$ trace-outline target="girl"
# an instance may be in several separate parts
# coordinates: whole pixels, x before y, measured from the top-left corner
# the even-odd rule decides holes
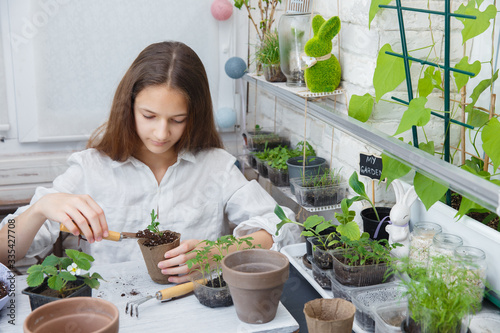
[[[215,239],[230,232],[230,222],[236,225],[233,233],[237,237],[251,237],[264,248],[278,249],[284,245],[298,241],[299,231],[290,224],[275,237],[275,226],[280,220],[272,213],[277,202],[254,181],[248,182],[234,164],[235,158],[222,149],[222,144],[214,125],[212,105],[207,77],[202,62],[193,50],[180,42],[163,42],[150,45],[142,51],[121,80],[114,97],[108,122],[99,129],[89,142],[88,149],[71,155],[67,171],[55,179],[52,188],[38,188],[29,206],[19,208],[14,215],[7,216],[0,231],[0,260],[5,263],[7,259],[7,221],[15,218],[16,260],[41,254],[56,241],[59,233],[59,223],[63,224],[76,236],[80,229],[91,245],[92,254],[99,263],[116,262],[141,259],[139,248],[133,241],[100,241],[107,236],[109,230],[134,232],[145,228],[149,223],[149,214],[153,208],[157,212],[161,229],[167,229],[181,233],[181,245],[165,254],[166,259],[158,264],[164,274],[175,275],[169,281],[179,283],[187,280],[188,267],[183,264],[194,255],[187,254],[203,239]],[[288,217],[293,218],[293,212],[287,210]]]

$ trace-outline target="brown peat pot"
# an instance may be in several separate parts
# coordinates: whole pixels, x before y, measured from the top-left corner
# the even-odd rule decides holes
[[[110,302],[100,298],[80,297],[63,299],[51,302],[40,307],[30,313],[24,322],[23,327],[24,333],[52,333],[56,332],[105,333],[117,333],[119,329],[119,313],[117,307]]]
[[[181,234],[173,232],[177,235],[177,238],[171,243],[153,246],[145,246],[143,243],[148,240],[143,238],[137,240],[142,253],[145,263],[147,267],[148,273],[153,281],[160,284],[167,284],[169,283],[168,279],[171,275],[164,275],[158,267],[158,262],[165,260],[164,255],[167,251],[179,246]],[[172,232],[167,230],[162,231],[165,232]]]
[[[226,256],[222,261],[222,269],[224,278],[229,287],[238,317],[242,321],[246,323],[255,324],[267,323],[275,318],[284,285],[289,275],[289,261],[286,256],[276,251],[261,249],[250,249],[241,251],[234,252]]]
[[[309,333],[328,333],[332,332],[339,333],[351,333],[353,325],[356,308],[351,302],[340,298],[326,299],[321,298],[307,302],[304,306],[304,312]]]

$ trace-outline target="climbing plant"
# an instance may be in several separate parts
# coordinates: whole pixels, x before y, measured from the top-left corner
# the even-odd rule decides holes
[[[454,129],[455,125],[477,130],[476,135],[471,142],[478,156],[476,141],[478,134],[482,140],[482,150],[490,157],[493,167],[493,173],[489,172],[488,164],[484,165],[484,161],[474,156],[462,162],[461,168],[500,186],[500,181],[492,178],[497,175],[500,162],[500,124],[497,114],[492,114],[476,105],[479,97],[489,89],[491,92],[493,83],[498,77],[498,71],[493,72],[493,55],[489,67],[476,60],[472,62],[466,55],[448,70],[450,83],[454,85],[456,96],[466,86],[470,78],[479,74],[482,70],[491,72],[488,79],[483,80],[470,90],[469,102],[465,104],[467,123],[462,123],[454,119],[454,115],[461,107],[461,103],[454,103],[454,108],[435,110],[429,100],[429,96],[434,92],[445,92],[445,66],[439,63],[440,59],[431,55],[435,52],[436,44],[432,36],[433,44],[413,51],[407,51],[407,69],[405,62],[405,56],[396,54],[390,44],[383,45],[379,52],[373,79],[375,94],[353,95],[349,101],[348,115],[362,122],[368,121],[376,104],[382,101],[402,105],[405,110],[393,136],[405,141],[400,135],[410,130],[414,132],[413,141],[407,143],[432,155],[439,155],[446,160],[450,159],[437,148],[437,143],[427,137],[424,126],[428,124],[432,115],[442,118],[449,118],[453,126],[444,129],[445,134]],[[497,12],[496,5],[489,5],[483,10],[479,9],[484,0],[472,0],[465,4],[461,4],[451,16],[462,23],[461,36],[463,45],[469,40],[485,32],[494,20]],[[416,171],[413,182],[417,193],[427,210],[448,191],[447,187]],[[411,167],[392,158],[386,154],[382,154],[383,168],[381,179],[387,179],[387,187],[395,179],[405,176],[411,171]],[[372,0],[369,13],[369,26],[382,8],[392,8],[401,10],[400,0],[396,1],[398,7],[388,5],[392,0]],[[407,79],[407,88],[412,88],[408,93],[408,102],[395,97],[388,100],[383,98],[394,90]],[[457,215],[462,216],[470,211],[483,209],[481,206],[464,197]],[[418,75],[416,89],[411,86],[411,78],[407,78],[406,74],[411,66],[415,66],[415,62],[422,64]],[[427,58],[423,59],[413,58],[412,53],[428,48]],[[424,140],[416,140],[416,130],[417,126],[424,135]],[[406,48],[404,30],[402,36],[403,54]],[[429,17],[437,12],[430,10],[429,0],[427,4]],[[429,31],[433,37],[432,22],[429,18]],[[444,145],[449,145],[445,138]],[[452,154],[450,162],[454,162]],[[445,38],[450,38],[449,33]],[[455,97],[453,101],[460,99]]]

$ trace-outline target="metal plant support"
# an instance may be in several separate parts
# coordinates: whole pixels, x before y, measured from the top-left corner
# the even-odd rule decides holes
[[[444,69],[444,115],[433,112],[430,114],[444,119],[444,160],[450,163],[450,135],[449,128],[451,123],[473,129],[473,126],[460,122],[450,118],[450,71],[461,73],[473,77],[474,73],[465,71],[450,67],[450,33],[451,17],[456,17],[468,19],[476,19],[476,16],[457,14],[450,12],[450,0],[444,0],[445,8],[444,12],[422,9],[406,7],[401,6],[401,0],[396,0],[396,5],[379,5],[380,8],[387,8],[397,10],[402,48],[402,54],[395,53],[386,51],[386,54],[401,58],[403,58],[404,62],[408,95],[408,102],[394,97],[392,99],[401,103],[408,105],[413,98],[412,84],[411,79],[409,61],[414,61],[424,65],[428,65]],[[408,56],[403,15],[403,11],[417,12],[444,16],[445,27],[444,34],[444,43],[445,47],[444,64],[438,64]],[[414,147],[418,148],[418,139],[416,126],[412,126],[413,143]],[[446,201],[449,206],[451,203],[451,193],[448,189],[446,196]]]

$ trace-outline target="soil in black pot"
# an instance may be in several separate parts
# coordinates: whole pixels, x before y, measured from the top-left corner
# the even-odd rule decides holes
[[[80,288],[74,290],[72,289],[81,286],[83,287],[83,281],[77,281],[79,280],[76,281],[69,281],[66,285],[66,289],[71,289],[65,294],[59,294],[59,292],[48,287],[47,285],[45,289],[44,289],[39,292],[40,296],[41,295],[57,298],[64,298],[70,295]]]
[[[226,282],[222,279],[222,283],[218,278],[213,280],[208,280],[205,286],[209,288],[206,288],[201,287],[194,290],[195,295],[201,304],[211,308],[224,307],[233,305],[233,301],[228,288],[223,288],[227,286]]]
[[[136,233],[136,237],[140,238],[144,238],[147,240],[142,244],[145,246],[151,247],[159,245],[172,243],[174,241],[179,237],[176,233],[169,231],[163,231],[162,235],[161,236],[155,233],[154,233],[148,229],[144,229],[144,230],[139,231]]]
[[[377,237],[375,235],[376,230],[380,223],[377,219],[374,211],[372,207],[366,208],[361,211],[361,217],[363,221],[363,226],[364,232],[369,233],[371,239],[376,240],[384,239],[388,239],[389,236],[385,228],[388,224],[387,220],[381,223]],[[382,220],[384,217],[389,216],[391,208],[389,207],[376,207],[379,217]]]
[[[0,299],[1,299],[6,296],[7,296],[8,292],[7,286],[4,282],[0,281]]]

